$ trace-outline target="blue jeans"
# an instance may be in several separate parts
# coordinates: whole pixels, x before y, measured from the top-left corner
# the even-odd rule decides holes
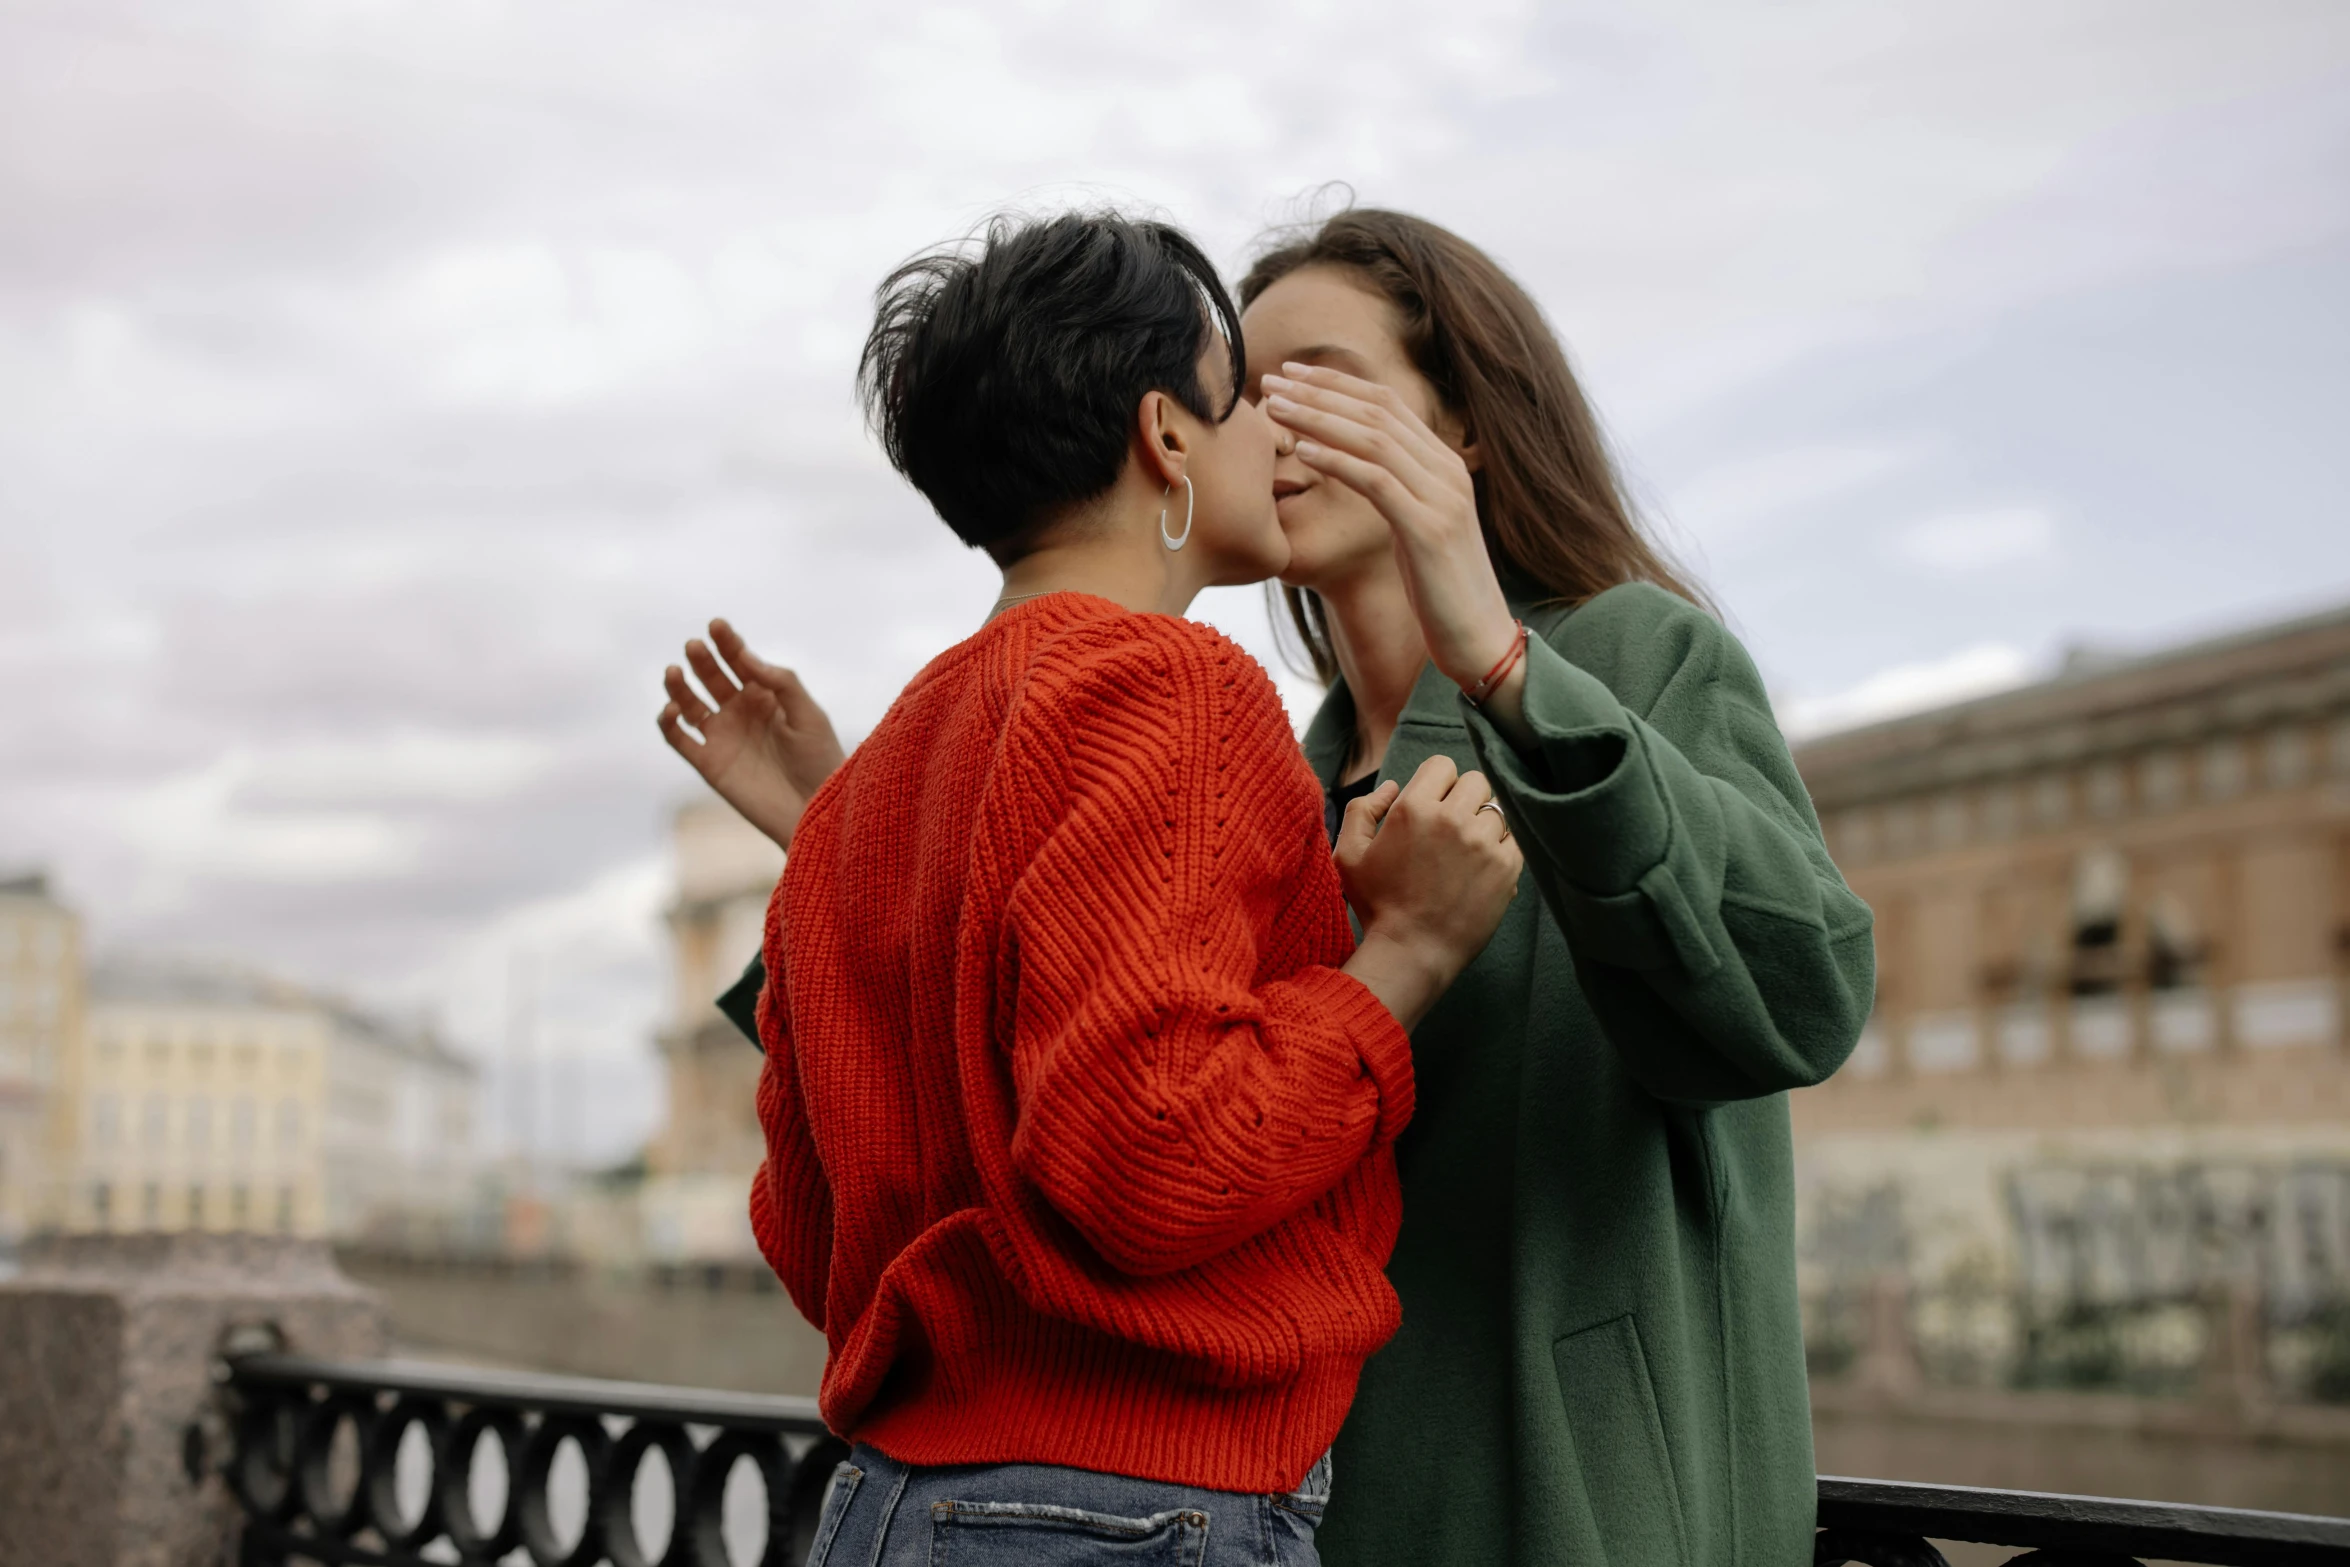
[[[1295,1493],[1270,1495],[1215,1491],[1057,1466],[1017,1464],[920,1467],[903,1465],[861,1444],[836,1469],[824,1499],[807,1567],[1169,1567],[1319,1567],[1314,1535],[1329,1497],[1330,1457],[1319,1459]]]

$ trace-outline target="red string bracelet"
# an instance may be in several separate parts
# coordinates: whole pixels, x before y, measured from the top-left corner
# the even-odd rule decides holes
[[[1527,631],[1522,620],[1513,620],[1514,635],[1509,650],[1475,685],[1463,688],[1463,694],[1472,705],[1481,707],[1482,703],[1514,669],[1525,654]]]

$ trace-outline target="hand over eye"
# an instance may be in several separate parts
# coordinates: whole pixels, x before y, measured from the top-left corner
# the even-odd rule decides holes
[[[1473,471],[1477,448],[1447,441],[1393,388],[1323,366],[1292,363],[1263,378],[1266,411],[1277,424],[1298,434],[1297,458],[1365,497],[1391,526],[1406,589],[1435,663],[1446,676],[1467,689],[1508,651],[1515,623],[1487,549],[1479,517]]]

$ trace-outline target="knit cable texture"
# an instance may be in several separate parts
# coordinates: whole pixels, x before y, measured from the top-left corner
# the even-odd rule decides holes
[[[1376,997],[1338,970],[1353,944],[1322,824],[1320,792],[1262,667],[1209,627],[1063,593],[1012,610],[928,666],[808,808],[769,912],[760,1023],[767,1054],[757,1102],[768,1151],[750,1196],[754,1234],[797,1305],[830,1340],[821,1406],[833,1429],[909,1463],[1058,1463],[1196,1486],[1258,1492],[1292,1489],[1336,1434],[1364,1359],[1396,1330],[1397,1302],[1382,1273],[1401,1213],[1390,1146],[1413,1106],[1409,1040]]]

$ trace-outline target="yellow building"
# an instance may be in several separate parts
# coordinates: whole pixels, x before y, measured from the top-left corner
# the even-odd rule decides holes
[[[81,932],[78,917],[52,896],[42,875],[28,875],[0,881],[0,1247],[8,1246],[39,1221],[53,1199],[58,1144],[65,1135],[58,1078],[68,1067],[81,1024],[82,986]]]
[[[710,795],[679,808],[672,823],[677,892],[667,915],[672,957],[672,1004],[658,1042],[667,1067],[668,1109],[664,1124],[646,1148],[647,1179],[641,1195],[644,1248],[661,1260],[755,1258],[747,1214],[749,1183],[765,1150],[754,1104],[761,1056],[714,1004],[760,947],[769,897],[782,867],[782,852],[722,801]]]
[[[109,963],[92,974],[87,1018],[64,1106],[66,1190],[56,1218],[72,1230],[256,1230],[305,1235],[322,1233],[328,1218],[323,1137],[331,1018],[300,994],[232,972]]]

